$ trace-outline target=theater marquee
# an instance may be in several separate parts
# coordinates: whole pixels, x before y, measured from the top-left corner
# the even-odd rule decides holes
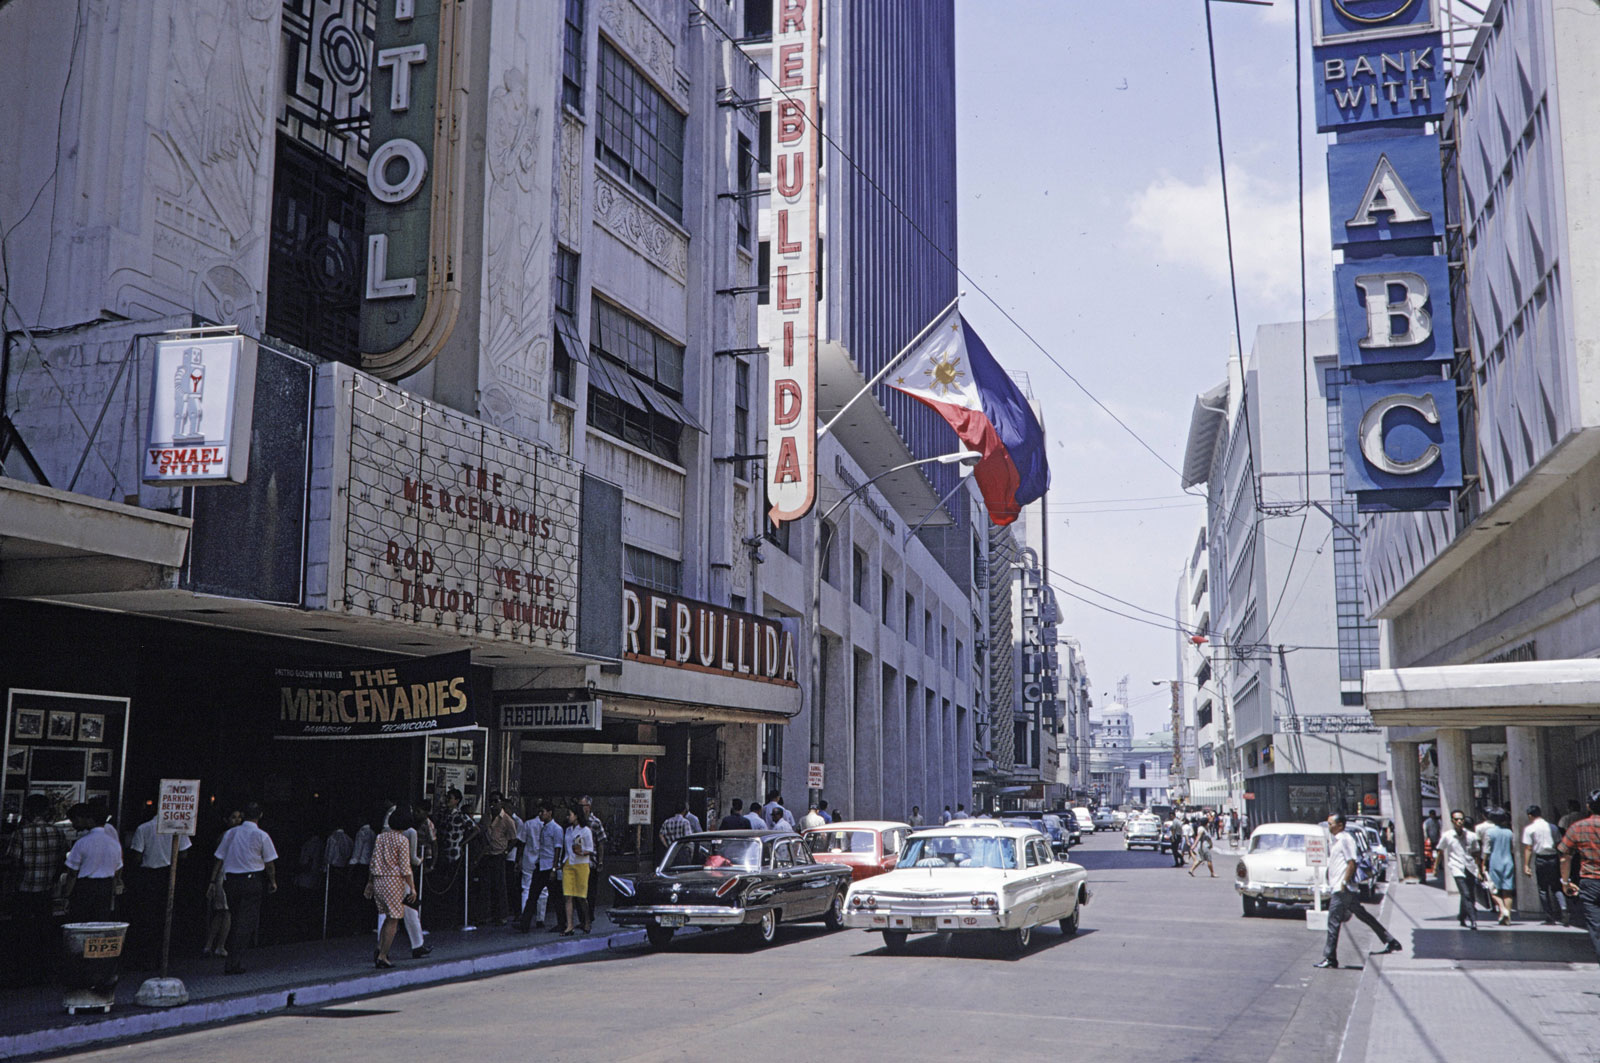
[[[625,583],[623,595],[624,657],[629,660],[702,672],[797,686],[794,637],[779,620],[749,614]]]

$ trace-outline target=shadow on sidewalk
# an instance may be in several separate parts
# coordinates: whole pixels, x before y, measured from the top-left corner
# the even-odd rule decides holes
[[[1520,928],[1509,932],[1486,920],[1480,923],[1481,930],[1416,928],[1412,932],[1412,952],[1416,959],[1449,959],[1467,961],[1565,965],[1595,961],[1595,955],[1587,935],[1564,929],[1542,929]]]

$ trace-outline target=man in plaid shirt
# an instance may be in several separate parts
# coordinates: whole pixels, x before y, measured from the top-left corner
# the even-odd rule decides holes
[[[20,956],[43,957],[50,955],[53,894],[70,845],[65,832],[50,821],[51,802],[45,794],[35,793],[27,797],[24,804],[25,825],[12,834],[5,853],[5,863],[21,868],[21,876],[17,886],[16,908],[22,932]],[[36,961],[31,972],[34,981],[43,983],[49,977],[49,964]]]
[[[1576,900],[1583,913],[1594,950],[1600,960],[1600,788],[1588,793],[1589,816],[1571,824],[1558,847],[1564,893]],[[1572,867],[1574,853],[1579,857],[1578,874],[1574,880]]]
[[[664,849],[670,848],[673,843],[689,834],[691,830],[691,825],[687,815],[687,803],[680,801],[675,810],[675,814],[663,823],[659,833]]]
[[[435,889],[439,900],[428,908],[438,926],[456,928],[462,925],[465,881],[468,871],[466,858],[469,844],[478,831],[477,824],[460,808],[464,796],[459,789],[451,788],[445,797],[445,808],[438,821],[439,851],[435,874],[429,881],[438,883]]]

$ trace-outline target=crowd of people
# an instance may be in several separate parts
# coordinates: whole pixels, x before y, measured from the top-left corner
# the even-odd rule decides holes
[[[1508,809],[1484,806],[1470,814],[1465,810],[1450,810],[1448,825],[1438,811],[1430,810],[1424,820],[1425,858],[1429,874],[1454,883],[1460,896],[1458,924],[1477,930],[1479,907],[1489,910],[1500,925],[1512,925],[1516,879],[1519,872],[1536,883],[1544,925],[1584,925],[1568,883],[1578,885],[1580,877],[1578,865],[1563,873],[1561,844],[1575,824],[1587,818],[1576,800],[1570,800],[1564,814],[1552,824],[1539,805],[1526,806],[1522,823],[1520,868],[1517,861],[1513,817]]]

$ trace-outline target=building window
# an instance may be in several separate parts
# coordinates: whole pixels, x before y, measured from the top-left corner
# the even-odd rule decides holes
[[[759,173],[770,174],[771,168],[772,111],[768,108],[760,111],[758,121],[757,165]]]
[[[631,187],[678,222],[682,220],[682,190],[685,118],[608,41],[600,41],[599,114],[596,149],[601,163],[627,181]]]
[[[937,652],[933,639],[933,620],[931,611],[925,609],[923,620],[923,638],[922,643],[924,651],[931,656]]]
[[[745,596],[735,594],[730,596],[730,609],[736,612],[745,612],[747,608],[747,600]]]
[[[1141,762],[1139,766],[1139,773],[1138,777],[1142,780],[1147,778],[1147,770],[1148,762]]]
[[[327,156],[312,151],[287,136],[279,136],[273,185],[268,277],[266,332],[325,359],[360,365],[360,310],[365,281],[365,246],[364,213],[367,191],[359,176]]]
[[[787,555],[793,556],[792,545],[792,533],[793,521],[788,521],[776,525],[767,518],[765,525],[765,538],[776,546]],[[767,508],[770,509],[770,503]]]
[[[762,792],[759,796],[782,789],[782,770],[784,725],[762,725]]]
[[[912,593],[906,592],[904,602],[904,632],[906,640],[910,642],[914,640],[915,634],[914,628],[915,608],[915,601]]]
[[[604,300],[596,298],[592,301],[593,313],[593,350],[626,367],[627,371],[675,399],[682,399],[685,348],[652,330],[646,323]]]
[[[749,137],[742,134],[738,136],[738,187],[737,213],[738,247],[750,249],[753,231],[754,203],[751,194],[755,188],[755,177],[757,161]]]
[[[838,586],[837,576],[833,562],[837,546],[837,527],[833,523],[824,521],[819,530],[822,540],[821,574],[824,581],[833,586]]]
[[[625,562],[628,581],[664,593],[681,594],[681,562],[634,546],[625,546]]]
[[[1211,724],[1213,717],[1213,705],[1209,701],[1196,711],[1196,728],[1202,728]]]
[[[940,660],[944,667],[949,668],[951,664],[950,645],[950,638],[948,628],[944,625],[940,625]]]
[[[954,664],[957,671],[963,667],[963,661],[965,653],[965,648],[963,640],[957,639],[955,642]]]
[[[889,574],[883,573],[880,580],[881,586],[880,604],[881,616],[881,621],[886,627],[892,624],[893,580]]]
[[[757,251],[757,263],[758,305],[765,305],[769,304],[770,284],[770,241],[763,240],[758,242]]]
[[[743,37],[747,40],[757,40],[770,39],[773,35],[773,0],[745,0]]]
[[[566,0],[563,45],[563,103],[581,113],[584,109],[584,40],[585,0]]]
[[[554,288],[554,298],[556,309],[577,317],[577,290],[579,273],[580,257],[577,253],[558,246]]]
[[[1340,680],[1359,681],[1366,670],[1380,667],[1378,625],[1365,619],[1361,604],[1360,579],[1361,562],[1359,539],[1348,530],[1356,526],[1358,517],[1355,497],[1345,491],[1343,476],[1344,450],[1342,410],[1340,402],[1341,387],[1350,381],[1349,371],[1331,368],[1324,370],[1332,509],[1335,521],[1332,531],[1339,668]]]
[[[749,453],[749,431],[751,392],[751,375],[749,363],[742,359],[735,362],[733,449],[736,455]],[[748,479],[747,463],[741,460],[733,464],[734,475],[740,479]]]
[[[865,595],[866,577],[871,564],[866,553],[859,549],[853,549],[852,554],[852,597],[855,604],[865,607],[868,603]]]
[[[588,390],[588,425],[597,431],[625,441],[669,462],[679,464],[682,426],[670,418],[645,410],[624,402],[600,388],[591,386]]]

